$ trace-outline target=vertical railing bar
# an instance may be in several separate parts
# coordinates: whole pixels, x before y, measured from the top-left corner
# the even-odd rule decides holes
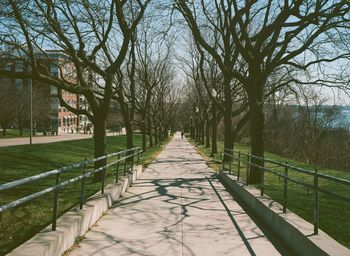
[[[118,156],[116,166],[116,176],[115,183],[118,183],[119,179],[119,168],[120,160],[119,162],[120,158],[120,154],[118,154]]]
[[[246,184],[248,187],[249,181],[249,175],[251,164],[251,156],[249,152],[247,155],[247,160],[246,175]]]
[[[139,165],[140,155],[140,148],[137,148],[137,165]]]
[[[260,168],[258,166],[258,170],[260,169],[261,181],[261,191],[260,195],[263,196],[264,194],[264,176],[265,172],[264,168]]]
[[[134,163],[134,155],[135,151],[134,148],[131,152],[131,171],[133,171]]]
[[[59,188],[56,188],[54,194],[54,203],[53,210],[52,227],[52,231],[56,231],[56,227],[58,212],[58,202],[59,192]],[[55,183],[56,187],[60,182],[60,177],[61,173],[57,173],[56,175],[56,179]]]
[[[284,192],[283,209],[283,213],[286,213],[288,202],[288,162],[285,162],[284,177]]]
[[[85,177],[84,175],[81,181],[80,199],[80,201],[79,210],[83,209],[83,205],[85,200],[85,194],[84,196],[85,190]],[[83,175],[87,174],[86,173],[86,163],[87,159],[85,158],[82,170]]]
[[[316,167],[314,175],[314,186],[315,198],[314,215],[314,235],[318,235],[319,221],[319,193],[318,188],[319,184],[318,179],[318,170]]]
[[[106,178],[107,168],[104,166],[102,170],[102,175],[101,190],[101,194],[104,194],[105,180]]]
[[[230,155],[229,164],[229,174],[232,174],[232,166],[233,156],[234,152],[232,150],[231,154],[233,155]]]
[[[222,154],[222,170],[224,173],[225,169],[225,150]]]
[[[101,194],[104,194],[105,181],[106,177],[107,169],[106,165],[104,167],[103,165],[102,171],[102,175],[101,190]],[[106,162],[105,162],[107,165],[108,161],[108,158],[106,158]]]
[[[126,176],[127,166],[127,152],[125,152],[124,168],[124,178]]]
[[[240,167],[241,163],[241,151],[239,151],[238,154],[238,165],[237,169],[238,167],[237,174],[237,180],[241,179],[240,178],[240,169],[241,165]]]

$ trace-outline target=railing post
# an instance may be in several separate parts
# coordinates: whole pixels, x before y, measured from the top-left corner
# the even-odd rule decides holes
[[[232,172],[232,164],[233,156],[234,152],[232,150],[231,154],[232,152],[232,156],[230,153],[229,166],[229,174],[233,173]]]
[[[319,219],[319,193],[318,189],[319,183],[318,178],[318,170],[316,167],[314,175],[314,185],[315,199],[314,216],[314,235],[318,235]]]
[[[284,189],[283,206],[283,213],[286,213],[288,201],[288,162],[285,162],[284,177]]]
[[[115,182],[118,183],[119,179],[119,165],[120,161],[119,163],[120,158],[120,154],[118,154],[118,157],[116,165],[116,177]]]
[[[84,196],[85,186],[85,176],[83,176],[81,183],[80,200],[80,204],[79,206],[80,210],[83,209],[84,200],[85,200]],[[86,173],[86,163],[87,159],[85,158],[82,170],[83,175],[87,174]]]
[[[101,190],[101,194],[104,194],[105,181],[106,177],[107,169],[105,165],[102,170],[102,177]]]
[[[238,155],[238,165],[237,176],[237,180],[241,179],[240,178],[240,169],[241,165],[240,167],[241,163],[241,158],[240,160],[241,156],[241,152],[239,150]]]
[[[132,152],[131,155],[131,171],[133,171],[134,163],[134,154],[135,150],[134,149],[130,152]]]
[[[140,148],[138,148],[137,151],[137,165],[139,165],[140,155]]]
[[[222,170],[224,173],[225,167],[225,149],[223,153],[222,151]]]
[[[56,231],[56,225],[58,213],[58,202],[59,192],[59,188],[56,188],[54,194],[54,203],[53,210],[52,227],[52,231]],[[57,186],[60,182],[60,173],[57,173],[56,176],[56,180],[55,185]]]
[[[250,184],[249,183],[249,176],[251,161],[251,155],[249,152],[247,156],[247,160],[246,175],[246,185]]]
[[[124,178],[126,176],[127,166],[127,150],[125,154],[124,167]]]

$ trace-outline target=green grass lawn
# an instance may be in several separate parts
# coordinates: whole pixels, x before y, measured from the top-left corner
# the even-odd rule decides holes
[[[23,136],[20,135],[20,131],[17,129],[7,129],[6,134],[6,136],[3,136],[3,132],[4,131],[0,130],[0,139],[5,138],[10,138],[25,137],[29,137],[30,134],[28,129],[24,129],[23,132]]]
[[[0,148],[0,184],[14,180],[30,176],[82,161],[86,158],[93,159],[93,139],[80,140],[41,144],[14,146]],[[53,192],[26,204],[4,212],[0,218],[0,255],[4,255],[11,250],[28,239],[44,227],[50,224],[52,218],[53,202]],[[6,191],[0,192],[0,205],[7,203],[12,200],[18,199],[33,192],[39,191],[55,184],[55,177],[51,176],[38,182],[20,186]],[[59,213],[60,215],[67,211],[79,202],[80,194],[80,183],[75,183],[66,187],[60,191],[59,202]],[[126,144],[126,136],[112,136],[107,138],[107,148],[109,153],[119,151],[124,149]],[[140,163],[148,165],[160,150],[162,146],[156,146],[149,149],[144,153]],[[91,178],[87,178],[85,186],[86,196],[89,196],[97,192],[101,187],[100,183],[94,183]],[[61,181],[74,177],[82,173],[82,169],[77,169],[68,172],[61,175]],[[107,180],[106,184],[114,182],[116,170],[114,167],[107,170]],[[135,134],[134,141],[136,146],[141,146],[141,135]],[[122,175],[125,166],[119,165],[119,175]],[[88,167],[90,171],[92,166]]]
[[[332,237],[342,244],[350,248],[350,204],[339,200],[333,197],[324,194],[320,192],[320,228]],[[288,190],[288,209],[292,211],[311,223],[313,223],[314,192],[289,181]],[[265,172],[265,183],[264,190],[266,194],[279,203],[283,203],[283,180],[272,174]],[[349,198],[350,198],[350,187],[336,184],[330,181],[320,180],[320,188],[328,190]],[[266,152],[264,157],[282,162],[288,162],[289,164],[311,170],[315,170],[315,166],[308,164],[296,161],[277,155]],[[348,172],[320,168],[318,172],[350,180],[350,171]],[[313,177],[309,175],[303,174],[290,170],[288,175],[291,177],[307,183],[313,186]],[[243,144],[235,144],[235,151],[240,151],[244,153],[250,152],[250,147]],[[284,168],[271,164],[267,163],[266,167],[280,173],[284,173]],[[209,157],[210,153],[210,148],[198,147],[202,153]],[[246,167],[241,165],[241,179],[245,181],[246,177]],[[232,163],[232,173],[237,175],[237,162]],[[222,142],[218,142],[218,151],[222,152],[224,148]],[[213,160],[221,160],[220,154],[216,154]],[[218,165],[215,166],[218,170]],[[257,185],[258,189],[261,186]]]

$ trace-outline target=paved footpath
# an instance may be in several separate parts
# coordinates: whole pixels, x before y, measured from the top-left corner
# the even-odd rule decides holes
[[[137,182],[130,188],[121,201],[108,211],[86,235],[84,239],[71,251],[70,256],[93,256],[136,255],[159,255],[163,256],[182,255],[238,255],[281,255],[259,228],[226,191],[219,181],[214,177],[212,169],[208,167],[203,159],[187,141],[176,134],[174,138],[161,153],[154,163],[150,165]]]
[[[33,145],[34,144],[42,144],[58,142],[65,141],[79,140],[92,138],[94,136],[90,134],[60,134],[56,136],[34,136],[32,140]],[[0,147],[4,147],[20,145],[28,145],[29,143],[29,137],[23,137],[19,138],[0,138]],[[109,133],[107,133],[107,136],[117,136],[117,134]]]

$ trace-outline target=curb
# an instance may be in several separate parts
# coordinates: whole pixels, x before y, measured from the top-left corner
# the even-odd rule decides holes
[[[105,187],[105,193],[98,192],[88,199],[82,210],[79,210],[79,205],[60,217],[57,221],[57,231],[51,231],[51,225],[49,225],[29,240],[13,250],[6,256],[60,256],[74,245],[76,238],[85,234],[101,217],[127,190],[137,179],[141,174],[143,170],[141,164],[128,175],[128,176],[121,178],[117,184],[110,184]]]
[[[222,183],[226,185],[234,194],[280,237],[297,255],[323,256],[327,255],[348,256],[350,255],[350,250],[336,241],[320,229],[318,235],[313,235],[313,225],[292,212],[288,211],[283,214],[283,207],[266,195],[260,197],[260,191],[256,188],[252,186],[246,186],[240,182],[237,182],[237,177],[226,173],[220,170],[218,176]]]

